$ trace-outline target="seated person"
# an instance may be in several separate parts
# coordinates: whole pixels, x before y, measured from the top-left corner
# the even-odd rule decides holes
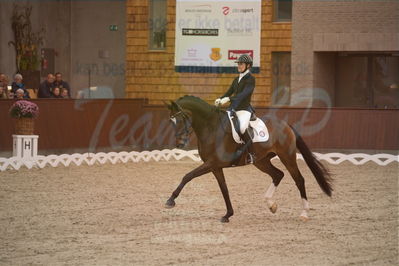
[[[25,94],[26,90],[24,92],[24,90],[20,88],[19,90],[18,88],[14,95],[14,99],[20,100],[23,99],[29,99],[30,97],[30,96]]]
[[[52,96],[52,91],[55,86],[54,82],[55,80],[55,79],[54,75],[50,73],[49,75],[48,73],[46,80],[41,83],[39,89],[38,94],[38,98],[51,98]]]
[[[60,88],[56,87],[52,90],[51,97],[52,98],[62,98],[60,90]]]
[[[70,92],[70,87],[68,83],[66,81],[62,80],[62,74],[59,72],[58,71],[55,75],[55,81],[54,83],[56,87],[60,88],[61,92],[63,88],[67,89],[68,97],[69,98],[71,97]]]
[[[21,74],[16,74],[14,77],[14,81],[11,86],[12,87],[11,91],[13,94],[15,99],[17,95],[16,94],[17,90],[21,89],[24,93],[23,98],[30,98],[29,93],[26,89],[24,84],[22,82],[23,78]]]
[[[11,98],[14,96],[9,97],[11,96],[9,94],[10,92],[11,86],[8,86],[9,82],[9,80],[8,76],[2,73],[0,75],[0,88],[4,89],[3,90],[4,96],[0,96],[4,98],[4,97]]]
[[[1,73],[0,74],[0,99],[8,99],[8,81],[5,74]]]
[[[2,73],[0,73],[0,87],[7,87],[8,85],[8,79],[6,75]]]
[[[64,87],[61,91],[61,94],[62,98],[63,98],[67,99],[71,97],[69,96],[70,94],[69,90],[65,88]]]
[[[7,87],[6,89],[2,86],[0,86],[0,100],[3,99],[8,99],[7,91]]]

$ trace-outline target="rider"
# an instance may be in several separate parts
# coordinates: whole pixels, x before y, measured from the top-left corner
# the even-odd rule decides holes
[[[249,156],[249,162],[253,162],[255,158],[251,146],[252,140],[247,130],[251,116],[254,110],[250,104],[251,99],[255,86],[255,77],[251,75],[250,70],[253,64],[252,58],[246,54],[242,54],[236,62],[238,65],[239,76],[235,78],[227,92],[221,97],[215,100],[215,105],[222,105],[228,102],[232,102],[227,110],[231,112],[231,115],[238,117],[240,128],[240,132],[241,137],[245,143],[239,150],[237,155],[239,155],[248,148]]]

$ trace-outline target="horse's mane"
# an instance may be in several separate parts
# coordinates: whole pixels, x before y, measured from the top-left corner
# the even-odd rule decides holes
[[[176,102],[185,101],[190,101],[199,103],[204,104],[210,106],[212,106],[208,104],[208,103],[199,97],[191,95],[185,95],[176,100]]]
[[[219,112],[223,111],[221,109],[215,106],[208,104],[207,102],[200,98],[196,96],[190,95],[185,95],[176,100],[176,103],[185,105],[183,104],[187,103],[191,105],[195,105],[197,108],[201,108],[203,112],[204,111],[208,113]]]

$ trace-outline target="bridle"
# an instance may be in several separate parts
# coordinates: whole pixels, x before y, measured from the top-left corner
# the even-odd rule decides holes
[[[178,138],[180,138],[184,141],[184,145],[186,145],[188,142],[191,134],[193,130],[192,127],[192,123],[190,120],[188,115],[182,110],[179,111],[171,116],[170,117],[170,118],[175,126],[177,125],[177,121],[176,119],[177,117],[181,117],[184,124],[184,127],[180,130],[175,133],[176,140]],[[184,136],[184,138],[181,138],[181,136]]]

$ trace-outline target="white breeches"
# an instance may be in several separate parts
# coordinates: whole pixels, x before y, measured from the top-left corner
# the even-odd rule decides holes
[[[238,119],[240,123],[240,130],[241,134],[243,134],[247,128],[248,128],[251,116],[251,112],[243,110],[241,110],[236,112]]]

